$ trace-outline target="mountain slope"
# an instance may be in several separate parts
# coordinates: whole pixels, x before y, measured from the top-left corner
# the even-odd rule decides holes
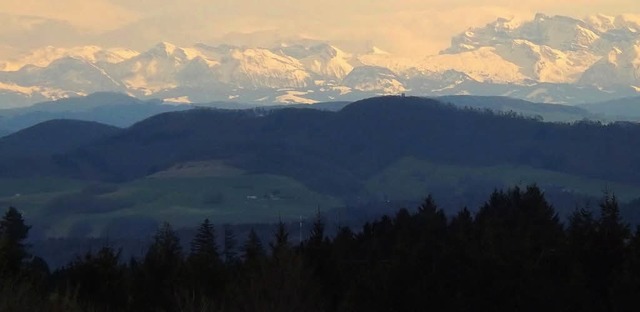
[[[633,45],[615,47],[605,56],[592,66],[585,71],[580,79],[579,83],[584,84],[596,85],[604,87],[609,87],[617,85],[629,85],[640,89],[640,41],[636,41]]]
[[[20,109],[6,110],[2,111],[4,115],[19,114],[25,112],[41,111],[56,112],[64,111],[71,112],[83,111],[106,105],[138,105],[145,102],[121,93],[109,92],[97,92],[83,97],[74,97],[61,99],[54,101],[38,103],[27,108]]]
[[[640,120],[640,97],[632,97],[628,98],[624,98],[610,101],[585,104],[578,106],[589,111],[594,114],[597,114],[607,116],[613,119],[637,121]]]
[[[555,104],[536,103],[523,100],[505,97],[489,96],[484,97],[478,96],[463,96],[447,96],[437,97],[436,99],[445,103],[450,103],[456,106],[472,108],[476,109],[489,110],[496,112],[511,112],[525,116],[536,117],[541,117],[543,121],[554,122],[568,122],[594,118],[595,116],[590,113],[584,105],[579,107]]]
[[[65,57],[56,60],[45,67],[40,67],[32,65],[27,65],[15,72],[3,72],[3,78],[22,86],[41,86],[63,90],[68,90],[80,94],[85,94],[102,91],[124,91],[122,84],[107,73],[104,69],[89,61],[82,59],[70,57]]]
[[[325,79],[339,82],[348,74],[352,71],[354,67],[349,61],[352,56],[336,47],[326,44],[319,44],[307,46],[301,44],[289,45],[286,44],[279,49],[285,55],[289,55],[299,60],[304,68],[308,70],[320,79]]]
[[[82,59],[90,61],[93,63],[117,63],[130,58],[138,54],[138,52],[132,50],[120,48],[112,49],[103,49],[97,46],[83,46],[66,49],[48,46],[43,48],[33,50],[19,58],[13,59],[0,64],[0,69],[4,71],[17,71],[27,65],[31,65],[39,67],[44,67],[48,66],[53,62],[59,59],[68,57],[78,59]]]

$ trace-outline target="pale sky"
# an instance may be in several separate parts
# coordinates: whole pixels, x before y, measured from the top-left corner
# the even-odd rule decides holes
[[[167,41],[182,45],[189,45],[197,42],[214,43],[226,35],[226,40],[236,38],[226,34],[260,32],[255,38],[261,39],[276,34],[282,37],[299,36],[334,41],[371,42],[385,50],[406,55],[422,55],[433,54],[447,47],[452,36],[470,27],[482,26],[500,17],[513,17],[531,20],[537,11],[550,15],[566,15],[579,18],[598,13],[612,15],[640,13],[640,4],[635,0],[506,0],[481,1],[477,0],[285,0],[48,0],[2,0],[0,4],[0,16],[3,20],[3,27],[0,31],[0,49],[31,48],[41,45],[61,45],[97,44],[145,49],[160,41]]]

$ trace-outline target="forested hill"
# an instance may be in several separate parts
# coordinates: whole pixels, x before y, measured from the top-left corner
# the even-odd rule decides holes
[[[185,161],[215,159],[252,172],[263,172],[290,176],[317,190],[340,195],[356,192],[364,180],[403,157],[413,157],[442,164],[476,166],[507,164],[522,165],[581,176],[640,185],[640,126],[628,123],[601,124],[592,122],[580,122],[573,124],[552,124],[513,115],[456,108],[430,99],[407,97],[379,97],[352,103],[337,113],[307,109],[287,109],[268,111],[235,111],[202,109],[161,114],[138,123],[123,131],[51,157],[47,168],[38,173],[23,169],[30,164],[3,163],[5,175],[25,172],[42,175],[58,175],[115,181],[125,181],[145,176]]]
[[[93,142],[99,139],[112,136],[122,130],[116,127],[94,122],[61,119],[47,121],[4,137],[0,139],[0,161],[5,163],[26,158],[41,158],[68,151]]]

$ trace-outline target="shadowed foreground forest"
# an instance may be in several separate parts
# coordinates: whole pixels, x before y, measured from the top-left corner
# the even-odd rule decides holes
[[[324,217],[317,215],[308,240],[295,244],[283,223],[276,225],[270,242],[262,242],[253,230],[247,238],[237,238],[225,230],[223,247],[217,246],[216,229],[207,219],[201,224],[188,250],[183,250],[176,234],[169,223],[160,228],[144,256],[138,259],[121,259],[117,248],[107,246],[97,251],[80,256],[65,266],[51,273],[44,261],[30,255],[24,242],[28,235],[29,228],[18,209],[10,208],[0,222],[0,311],[524,311],[637,311],[640,306],[640,231],[633,232],[621,218],[616,197],[605,193],[597,209],[577,209],[564,224],[537,186],[493,192],[475,215],[464,209],[449,219],[430,196],[416,209],[400,209],[394,216],[385,216],[354,230],[343,226],[334,237],[326,237]]]

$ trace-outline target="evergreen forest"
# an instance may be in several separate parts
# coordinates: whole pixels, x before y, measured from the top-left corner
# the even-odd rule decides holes
[[[247,237],[240,237],[207,219],[200,224],[188,248],[183,248],[175,229],[168,222],[161,226],[155,234],[143,257],[124,259],[118,246],[108,246],[80,255],[63,267],[50,270],[45,260],[31,255],[27,242],[30,228],[21,211],[9,207],[0,221],[0,311],[373,311],[637,311],[640,306],[640,229],[633,229],[621,219],[617,196],[605,192],[598,206],[576,208],[568,219],[561,219],[540,188],[532,186],[494,191],[478,209],[463,209],[454,215],[446,215],[432,197],[428,196],[418,207],[402,208],[357,228],[341,227],[335,235],[328,235],[326,221],[321,213],[316,216],[307,239],[299,242],[282,222],[274,226],[271,238],[264,241],[252,230]]]

